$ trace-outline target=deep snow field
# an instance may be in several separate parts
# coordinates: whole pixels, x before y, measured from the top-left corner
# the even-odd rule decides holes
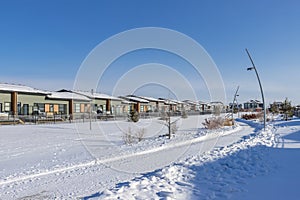
[[[238,125],[214,131],[208,131],[204,129],[202,123],[207,116],[190,116],[186,119],[181,119],[177,122],[179,129],[171,139],[159,136],[166,134],[167,130],[162,121],[155,119],[145,119],[135,123],[123,121],[104,121],[91,123],[91,131],[89,122],[83,122],[59,124],[0,126],[0,199],[127,199],[297,199],[300,193],[298,186],[300,179],[300,119],[295,119],[287,122],[276,120],[268,124],[266,131],[261,130],[261,125],[257,122],[249,122],[238,120]],[[145,134],[143,140],[129,145],[124,143],[123,137],[125,132],[129,132],[129,127],[132,133],[139,132],[144,129]]]

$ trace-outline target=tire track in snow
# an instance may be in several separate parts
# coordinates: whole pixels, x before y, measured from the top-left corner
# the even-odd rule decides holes
[[[27,175],[11,178],[7,178],[3,180],[0,180],[0,186],[23,181],[32,179],[58,173],[62,173],[68,171],[70,171],[86,167],[89,167],[104,164],[110,163],[130,158],[137,156],[140,156],[150,154],[169,149],[192,145],[192,144],[199,143],[205,141],[216,139],[216,138],[232,134],[237,132],[241,130],[242,128],[243,127],[239,126],[237,128],[217,134],[214,133],[210,135],[206,135],[196,138],[185,141],[173,143],[169,143],[165,145],[159,147],[155,147],[151,149],[132,153],[127,155],[117,156],[112,158],[96,159],[88,162],[60,168],[51,170],[48,171],[48,170],[34,174]]]

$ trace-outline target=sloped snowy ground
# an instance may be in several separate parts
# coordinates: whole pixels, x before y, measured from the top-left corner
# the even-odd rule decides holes
[[[151,173],[147,173],[128,182],[120,183],[111,189],[94,195],[101,199],[209,199],[299,199],[300,193],[298,187],[300,176],[300,120],[294,120],[289,122],[277,122],[268,126],[266,131],[259,131],[244,137],[239,141],[231,145],[224,147],[216,148],[211,151],[196,155]],[[246,122],[253,126],[257,126],[254,122]]]
[[[284,191],[294,198],[297,192],[290,187],[279,188],[290,183],[292,179],[286,178],[291,171],[294,184],[300,177],[297,169],[293,167],[299,165],[295,158],[299,158],[298,146],[300,126],[300,120],[285,122],[278,121],[268,127],[267,132],[261,132],[257,123],[247,122],[249,126],[240,121],[240,126],[216,131],[207,131],[203,129],[201,123],[206,116],[192,117],[179,121],[180,126],[176,136],[169,140],[158,136],[166,133],[166,128],[156,119],[142,120],[133,126],[127,122],[108,122],[92,123],[92,130],[89,130],[89,123],[21,126],[0,126],[0,199],[72,199],[76,198],[89,199],[205,199],[264,199],[264,191],[272,190],[274,179],[279,180],[272,197],[277,198],[280,191]],[[130,145],[125,145],[122,139],[122,132],[127,131],[129,126],[134,131],[144,127],[146,133],[145,138],[142,142]],[[266,184],[270,180],[272,184]]]

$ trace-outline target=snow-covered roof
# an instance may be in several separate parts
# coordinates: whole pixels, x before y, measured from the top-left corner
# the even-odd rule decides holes
[[[174,102],[169,100],[165,100],[165,102],[164,100],[165,104],[172,105],[176,105],[178,104]]]
[[[0,91],[17,92],[25,93],[38,94],[49,94],[51,93],[43,90],[36,89],[28,86],[14,84],[0,83]]]
[[[125,100],[122,100],[122,103],[125,104],[136,104],[136,102],[129,101]]]
[[[106,94],[94,92],[92,95],[91,92],[83,91],[72,91],[75,93],[83,95],[93,99],[95,98],[96,99],[106,99],[115,100],[122,101],[122,99],[108,95]]]
[[[125,98],[126,100],[138,102],[143,103],[149,103],[149,101],[135,96],[124,96],[126,97],[122,97],[120,98]]]
[[[164,102],[164,100],[158,99],[151,97],[140,96],[140,98],[150,101],[160,102]]]
[[[172,105],[176,105],[178,104],[173,101],[168,99],[160,98],[159,99],[164,101],[165,104]]]
[[[221,102],[217,101],[215,102],[210,102],[210,105],[225,105]]]
[[[197,102],[201,105],[207,105],[208,103],[207,102],[199,101]]]
[[[87,101],[91,101],[91,99],[83,95],[78,94],[70,92],[64,91],[60,92],[52,92],[51,94],[47,95],[47,98],[54,99],[69,100],[73,99],[74,100]]]
[[[197,102],[190,100],[184,100],[183,102],[188,104],[197,105],[198,105],[198,102]]]
[[[184,102],[177,100],[171,99],[169,100],[177,104],[183,104]]]
[[[258,103],[256,104],[262,103],[258,100],[251,100],[244,103]]]

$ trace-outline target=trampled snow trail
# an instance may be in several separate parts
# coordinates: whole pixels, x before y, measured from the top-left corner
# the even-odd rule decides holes
[[[151,173],[146,173],[127,182],[117,184],[114,188],[92,195],[87,198],[93,197],[97,199],[185,199],[231,199],[236,193],[245,191],[244,187],[245,183],[249,178],[264,175],[268,173],[273,163],[270,163],[267,158],[268,147],[275,147],[275,138],[271,128],[266,131],[250,135],[233,144],[225,147],[221,145],[217,148],[194,155]]]

